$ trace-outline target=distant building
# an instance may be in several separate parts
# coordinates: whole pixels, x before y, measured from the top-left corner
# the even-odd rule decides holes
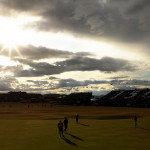
[[[23,99],[27,99],[27,95],[28,96],[26,92],[24,92],[18,91],[20,92],[8,92],[8,101],[12,101],[17,102],[22,100]]]
[[[0,93],[0,102],[7,102],[9,100],[9,96],[8,93]]]
[[[28,93],[27,96],[31,103],[38,102],[44,102],[44,99],[42,94],[34,93]]]
[[[60,103],[59,99],[62,98],[60,94],[45,94],[44,97],[44,101],[51,104],[60,104]]]
[[[91,92],[87,93],[71,93],[70,95],[66,95],[66,97],[65,97],[61,99],[60,98],[61,104],[70,105],[90,105],[91,101],[92,96],[93,97]]]
[[[0,93],[0,101],[3,102],[28,102],[26,101],[31,102],[37,102],[42,101],[43,96],[40,94],[33,94],[31,93],[27,94],[29,93],[18,91],[20,92],[12,92],[4,93]]]

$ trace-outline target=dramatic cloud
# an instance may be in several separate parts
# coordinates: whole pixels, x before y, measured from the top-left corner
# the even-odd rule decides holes
[[[108,79],[115,79],[113,80],[121,79],[125,79],[130,77],[128,76],[119,76],[115,77],[112,77]]]
[[[5,76],[7,77],[0,77],[0,91],[11,91],[15,88],[14,85],[15,87],[17,83],[18,85],[18,81],[13,77]]]
[[[30,45],[26,46],[22,46],[21,48],[21,46],[17,48],[20,54],[19,56],[18,53],[18,52],[14,50],[12,51],[11,52],[11,57],[21,57],[29,59],[37,60],[42,59],[50,59],[63,58],[67,58],[75,56],[92,56],[92,54],[87,52],[79,52],[75,53],[67,51],[57,50],[44,47],[40,46],[41,47],[37,47]],[[1,54],[1,55],[6,56],[8,56],[8,51],[3,51]]]
[[[150,5],[150,1],[148,0],[141,0],[143,1],[139,0],[133,0],[133,4],[131,6],[128,10],[127,13],[130,14],[134,14],[138,13],[143,10],[148,9],[149,9]]]
[[[45,31],[69,33],[76,35],[85,37],[89,36],[90,37],[94,37],[98,39],[105,38],[113,40],[120,40],[126,42],[136,42],[145,43],[149,44],[149,40],[150,34],[149,28],[150,22],[148,18],[150,17],[149,10],[150,4],[149,0],[145,0],[141,1],[141,0],[126,1],[112,0],[114,1],[108,0],[49,0],[33,0],[32,2],[29,0],[24,1],[18,0],[13,0],[10,2],[9,0],[5,0],[0,2],[1,6],[21,12],[30,13],[37,16],[41,16],[41,20],[31,25],[32,27]],[[136,12],[141,12],[138,14],[133,17],[129,15],[138,13]],[[124,16],[125,12],[129,17]]]
[[[72,79],[57,79],[57,83],[53,82],[55,83],[51,82],[53,83],[53,88],[57,88],[55,89],[59,88],[70,87],[81,87],[84,86],[82,87],[87,86],[91,84],[105,84],[110,82],[106,81],[90,81],[92,80],[79,81]]]
[[[131,65],[129,61],[120,59],[117,59],[109,57],[104,57],[101,59],[97,59],[85,57],[75,57],[75,58],[60,62],[58,62],[55,64],[62,66],[64,66],[65,70],[68,71],[88,71],[99,70],[101,71],[112,72],[110,71],[114,72],[123,70],[126,71],[134,71],[135,69],[135,67]]]
[[[66,79],[62,79],[51,76],[49,79],[50,80],[45,79],[41,80],[25,80],[27,81],[23,83],[19,83],[19,82],[16,78],[9,76],[5,76],[7,77],[0,77],[0,91],[14,91],[14,90],[18,91],[37,92],[47,93],[48,91],[59,90],[59,92],[63,91],[68,93],[72,92],[91,91],[98,94],[99,96],[98,92],[103,93],[101,92],[106,93],[111,89],[121,89],[125,90],[128,89],[132,89],[144,87],[145,88],[150,86],[150,81],[144,80],[134,80],[136,79],[130,80],[125,80],[127,79],[121,80],[117,80],[119,79],[113,80],[86,80],[80,81],[73,79],[70,78]]]
[[[57,78],[52,76],[48,78],[51,80],[59,79]]]
[[[150,0],[0,0],[0,33],[1,31],[0,38],[0,91],[9,91],[14,89],[17,90],[37,92],[47,92],[52,91],[59,92],[63,92],[72,90],[76,92],[80,92],[80,88],[84,88],[83,92],[90,90],[95,92],[99,90],[107,92],[113,89],[124,89],[141,88],[150,87],[150,82],[147,80],[150,78],[149,71],[149,62],[150,30],[149,31],[150,24],[150,15],[149,11],[150,7]]]
[[[46,85],[44,84],[48,84],[48,82],[46,81],[39,81],[27,80],[27,82],[35,84],[37,86],[39,86],[43,84]]]
[[[62,88],[70,90],[79,90],[80,88],[86,90],[95,90],[93,91],[99,90],[99,87],[102,90],[107,90],[112,87],[116,89],[129,89],[140,88],[140,86],[149,87],[150,85],[150,81],[144,80],[117,80],[119,79],[113,80],[89,80],[79,81],[72,79],[62,79],[53,77],[49,78],[51,79],[48,87],[52,89],[57,89]],[[107,84],[107,88],[104,87],[104,85],[106,86]]]
[[[5,70],[10,70],[14,71],[15,76],[20,77],[27,77],[42,76],[46,75],[59,74],[64,72],[73,71],[92,71],[97,70],[105,72],[109,72],[126,71],[135,71],[136,67],[126,60],[110,58],[111,57],[105,57],[101,59],[97,59],[85,57],[73,57],[75,58],[68,59],[64,61],[60,61],[55,63],[56,64],[51,64],[44,62],[34,62],[30,60],[24,59],[14,59],[23,65],[28,65],[30,68],[27,70],[23,70],[21,66],[13,67],[6,67]]]
[[[24,1],[20,0],[10,0],[12,1],[7,0],[3,0],[0,2],[1,4],[2,5],[8,8],[20,11],[24,11],[25,12],[30,11],[34,11],[32,12],[39,10],[40,12],[40,8],[41,6],[43,10],[45,5],[45,8],[48,3],[49,5],[48,1],[50,0],[42,0],[44,1],[38,0],[31,0],[33,1],[28,0]]]

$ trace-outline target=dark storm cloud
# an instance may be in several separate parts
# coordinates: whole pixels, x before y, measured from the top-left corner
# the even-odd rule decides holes
[[[35,24],[29,25],[39,30],[57,32],[67,32],[77,36],[100,38],[106,38],[114,40],[121,40],[127,42],[137,42],[149,44],[150,33],[149,28],[150,22],[149,20],[150,16],[149,9],[150,5],[150,1],[148,0],[104,0],[51,0],[25,0],[27,1],[17,0],[4,0],[0,2],[1,6],[6,7],[9,9],[13,9],[19,12],[25,12],[33,14],[41,17],[41,21],[35,22]],[[127,14],[127,18],[124,14]],[[138,12],[138,15],[135,14]]]
[[[13,67],[6,67],[5,70],[10,70],[14,71],[14,75],[18,77],[28,77],[41,76],[48,75],[59,74],[64,72],[73,71],[93,71],[97,70],[105,72],[109,72],[126,71],[135,71],[136,69],[136,67],[129,62],[130,61],[119,59],[117,59],[109,57],[105,57],[101,59],[97,59],[85,57],[73,57],[73,58],[62,61],[59,61],[54,64],[50,64],[45,62],[33,62],[32,60],[22,59],[13,59],[23,65],[21,66]],[[22,66],[27,64],[30,68],[27,70],[23,70]]]
[[[1,6],[2,5],[6,7],[11,9],[25,12],[30,11],[28,12],[32,11],[32,14],[34,11],[43,10],[48,4],[49,6],[49,2],[51,1],[47,0],[10,0],[12,1],[8,0],[1,0],[0,4],[1,2]]]
[[[86,52],[79,52],[75,53],[67,51],[58,50],[44,47],[40,46],[41,47],[37,47],[30,45],[22,47],[18,47],[19,53],[20,51],[21,56],[20,55],[18,56],[18,55],[17,51],[11,51],[11,57],[17,57],[21,57],[22,56],[24,58],[37,60],[41,59],[45,59],[62,58],[67,58],[75,56],[90,56],[93,54]],[[3,51],[1,54],[1,55],[8,56],[8,51]]]
[[[29,59],[37,59],[52,58],[66,58],[70,56],[71,55],[73,55],[73,53],[66,51],[57,50],[44,47],[37,47],[29,45],[29,46],[24,47],[20,47],[19,50],[22,56]],[[16,52],[14,51],[13,51],[14,53]],[[14,55],[15,57],[15,54]]]
[[[56,64],[64,67],[66,71],[89,71],[98,70],[106,72],[114,72],[123,70],[130,71],[134,71],[135,69],[135,67],[131,65],[129,61],[120,59],[117,59],[109,57],[104,57],[101,59],[97,59],[85,57],[74,57],[76,58],[69,59],[65,61],[59,62],[56,63]]]
[[[105,84],[109,82],[107,81],[96,81],[98,80],[90,81],[92,80],[79,81],[72,79],[57,79],[57,83],[54,82],[53,87],[57,89],[57,88],[72,87],[80,87],[78,86],[82,87],[87,86],[91,84]]]
[[[14,77],[5,76],[7,77],[0,77],[0,91],[11,91],[15,88],[13,88],[13,83],[14,85],[19,83],[18,82]]]
[[[46,75],[59,74],[63,72],[62,68],[59,66],[52,65],[48,63],[43,62],[39,63],[32,62],[21,60],[18,61],[21,63],[22,63],[31,67],[31,69],[25,70],[17,70],[13,73],[15,73],[15,76],[22,77],[31,77],[42,76]]]
[[[150,6],[150,0],[134,0],[134,2],[131,6],[127,11],[128,14],[133,14],[138,13],[143,10],[146,9],[148,9]]]

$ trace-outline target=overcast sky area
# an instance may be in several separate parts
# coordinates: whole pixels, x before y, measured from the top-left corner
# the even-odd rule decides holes
[[[49,93],[54,93],[67,94],[75,92],[93,92],[94,95],[98,95],[105,94],[112,90],[123,89],[150,88],[150,29],[149,31],[150,23],[150,0],[10,0],[0,0],[0,93],[11,91],[25,91],[31,93],[40,93],[44,94]]]

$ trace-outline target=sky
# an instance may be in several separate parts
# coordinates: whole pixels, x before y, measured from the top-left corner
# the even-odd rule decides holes
[[[150,0],[63,0],[0,0],[0,93],[12,91],[25,91],[29,93],[38,93],[47,94],[52,93],[67,94],[75,92],[91,92],[95,95],[105,94],[111,91],[120,89],[122,90],[140,88],[150,88],[150,32],[149,28],[150,24],[150,15],[149,11],[150,7]]]

